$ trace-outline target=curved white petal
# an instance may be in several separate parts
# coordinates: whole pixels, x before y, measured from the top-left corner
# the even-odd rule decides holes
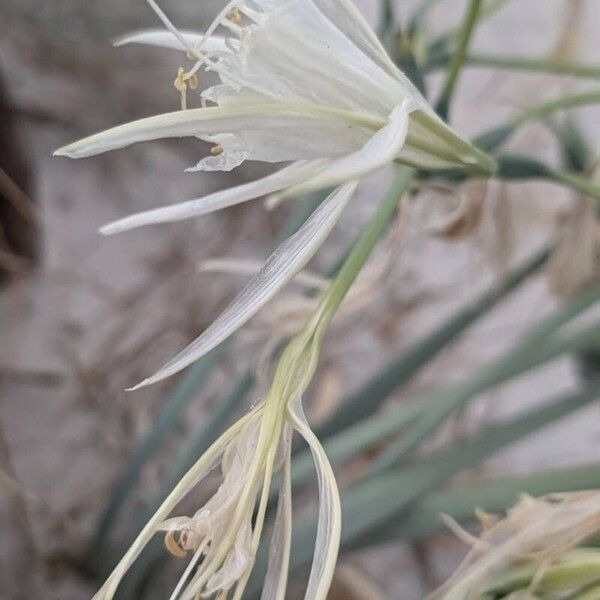
[[[361,178],[384,167],[394,161],[400,153],[406,141],[409,123],[409,101],[405,100],[402,104],[394,109],[386,126],[373,135],[369,141],[358,151],[332,161],[312,178],[297,185],[289,188],[277,196],[277,200],[296,195],[334,186],[349,180]]]
[[[207,273],[211,273],[232,274],[246,276],[251,276],[259,272],[262,267],[262,262],[251,259],[240,259],[225,257],[202,261],[198,265],[198,272]],[[313,290],[324,290],[332,283],[329,279],[311,271],[305,270],[297,274],[294,280],[297,284]]]
[[[340,544],[341,532],[341,505],[339,493],[334,473],[323,447],[307,422],[300,399],[289,410],[289,416],[293,426],[304,438],[312,451],[317,472],[319,488],[319,514],[315,550],[305,600],[326,600],[334,573]]]
[[[331,231],[358,185],[357,181],[352,181],[334,191],[315,211],[298,232],[286,240],[268,259],[262,269],[246,286],[232,303],[201,336],[155,374],[134,388],[137,389],[160,381],[182,370],[212,350],[242,326],[266,304],[309,262]]]
[[[114,40],[113,44],[117,47],[130,44],[137,44],[153,46],[182,51],[186,53],[186,49],[179,39],[170,32],[164,29],[148,29],[135,32],[130,32]],[[203,48],[208,54],[228,51],[224,38],[220,36],[212,36],[205,41]],[[204,34],[196,32],[188,31],[183,30],[181,34],[189,44],[194,47],[198,47],[204,38]]]
[[[278,0],[274,2],[261,1],[256,2],[262,12],[263,18],[258,26],[244,29],[239,50],[225,57],[215,68],[223,83],[235,90],[246,89],[271,97],[364,111],[384,117],[388,115],[392,107],[405,97],[412,94],[397,77],[384,70],[334,23],[313,0]]]
[[[227,189],[196,199],[174,205],[138,213],[108,224],[101,228],[100,232],[105,235],[109,235],[126,231],[139,227],[151,224],[173,222],[207,214],[269,194],[299,182],[311,174],[322,165],[322,161],[310,162],[301,161],[293,164],[277,172],[259,180]]]
[[[306,104],[273,101],[261,103],[212,107],[177,111],[147,118],[124,124],[80,140],[55,151],[54,155],[81,158],[125,147],[140,142],[173,137],[205,137],[223,133],[256,132],[264,131],[273,133],[280,129],[284,135],[298,135],[300,131],[307,139],[306,143],[312,146],[311,136],[319,136],[320,129],[325,129],[329,138],[337,131],[342,135],[346,131],[367,128],[378,122],[363,115]]]

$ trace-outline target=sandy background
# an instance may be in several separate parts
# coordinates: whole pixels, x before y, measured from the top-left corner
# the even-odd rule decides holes
[[[198,195],[255,177],[269,169],[247,164],[232,174],[188,175],[181,171],[199,160],[207,149],[193,142],[142,145],[107,156],[76,162],[51,158],[51,150],[75,138],[129,119],[177,108],[178,97],[171,84],[179,60],[177,55],[142,48],[111,49],[110,39],[129,29],[156,24],[143,0],[66,1],[0,0],[0,68],[33,177],[31,192],[39,211],[42,250],[39,270],[0,290],[0,462],[27,492],[26,504],[0,493],[0,600],[55,598],[77,600],[89,597],[93,590],[76,560],[124,459],[148,424],[172,382],[131,395],[121,390],[149,374],[207,325],[244,281],[237,277],[196,273],[197,261],[220,256],[265,257],[289,208],[267,213],[259,202],[191,222],[144,230],[106,240],[96,235],[97,226],[129,212]],[[514,245],[511,261],[525,254],[552,233],[558,210],[570,199],[563,191],[548,185],[514,185],[509,190],[510,222],[509,239],[491,223],[478,237],[450,245],[424,233],[424,216],[416,211],[394,270],[395,278],[351,327],[338,327],[323,359],[340,395],[382,363],[389,352],[408,345],[503,269],[492,242],[510,239]],[[418,379],[412,391],[464,374],[508,344],[535,317],[556,305],[544,280],[530,284]],[[498,123],[518,107],[565,89],[585,89],[591,85],[530,76],[502,75],[475,69],[466,72],[452,122],[466,136]],[[598,412],[595,407],[514,447],[486,465],[485,473],[525,471],[600,457]],[[566,2],[558,0],[515,1],[478,31],[475,44],[481,51],[547,53],[557,41]],[[569,385],[576,371],[567,361],[500,390],[465,417],[464,427],[473,427],[484,419],[506,415]],[[419,599],[424,582],[411,550],[393,546],[356,557],[391,598]],[[240,335],[235,349],[188,414],[187,425],[195,423],[215,401],[226,382],[253,360],[269,328],[268,310]],[[313,267],[324,268],[366,220],[389,175],[384,173],[368,180]],[[201,28],[222,3],[214,1],[171,0],[163,3],[176,22]],[[585,3],[579,57],[597,62],[600,51],[600,4],[591,0]],[[551,159],[554,151],[543,127],[529,127],[511,146]],[[441,31],[460,17],[464,1],[445,0],[434,13],[434,28]],[[139,499],[157,487],[172,446],[144,475]],[[598,109],[577,111],[592,140],[599,131]],[[433,582],[443,576],[448,564],[439,565],[440,545],[427,548]],[[359,3],[371,20],[377,19],[376,2],[367,0]],[[403,15],[415,3],[399,2]]]

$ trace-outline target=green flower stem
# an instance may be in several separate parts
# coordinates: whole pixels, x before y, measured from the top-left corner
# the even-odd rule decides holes
[[[465,58],[465,64],[472,67],[492,68],[496,69],[543,73],[569,76],[592,79],[600,79],[600,65],[592,64],[585,64],[542,58],[534,58],[519,56],[501,56],[493,54],[479,53],[469,53]],[[438,57],[431,61],[427,68],[429,69],[442,67],[449,61],[448,55]]]
[[[459,34],[457,48],[452,58],[446,80],[441,93],[440,99],[437,106],[437,111],[444,120],[447,120],[449,111],[450,102],[456,87],[461,70],[465,62],[469,45],[482,8],[482,0],[470,0],[464,23]]]
[[[520,126],[533,119],[541,118],[548,116],[557,111],[578,107],[586,105],[600,103],[600,91],[587,92],[567,95],[545,102],[528,107],[519,116],[514,119],[513,124],[515,128]]]
[[[377,242],[386,229],[390,220],[396,212],[399,200],[408,189],[413,177],[413,170],[406,167],[399,167],[397,175],[375,215],[354,246],[338,273],[330,288],[322,300],[321,306],[324,311],[322,322],[326,328],[369,257]]]
[[[438,37],[429,44],[429,50],[433,56],[444,56],[447,63],[451,53],[455,47],[457,38],[460,32],[455,29],[451,29]],[[508,0],[488,0],[482,7],[479,16],[479,22],[489,19],[503,8],[507,4]],[[424,6],[415,13],[412,23],[419,24],[427,14],[431,6]],[[434,5],[440,0],[434,0],[430,5]]]
[[[510,120],[505,124],[490,130],[480,135],[473,141],[474,145],[485,151],[490,152],[495,150],[507,141],[518,129],[531,121],[549,116],[559,111],[600,103],[600,91],[579,93],[566,95],[551,100],[530,106],[525,109],[518,115]]]

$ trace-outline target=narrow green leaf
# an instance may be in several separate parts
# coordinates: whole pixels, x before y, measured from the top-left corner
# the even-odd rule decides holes
[[[89,547],[88,553],[90,564],[95,565],[104,563],[106,558],[105,546],[123,506],[135,488],[144,467],[159,448],[165,438],[182,419],[186,410],[190,403],[197,395],[212,372],[213,368],[223,352],[225,345],[221,346],[191,367],[173,393],[163,406],[156,418],[151,428],[138,445],[125,466],[111,494],[109,502],[101,516]]]
[[[422,442],[437,431],[441,425],[457,411],[482,392],[555,359],[561,355],[592,346],[600,341],[600,323],[596,323],[590,327],[565,336],[550,336],[538,338],[532,333],[519,344],[488,365],[479,370],[473,377],[453,385],[446,386],[445,393],[437,393],[437,400],[434,404],[430,399],[427,410],[422,411],[417,420],[411,424],[411,429],[387,448],[372,466],[371,472],[378,473],[406,459],[411,452]]]
[[[591,386],[583,390],[566,394],[545,403],[540,407],[523,413],[514,418],[502,423],[489,426],[470,439],[456,441],[446,448],[425,459],[421,459],[415,466],[408,467],[402,472],[408,475],[408,480],[414,480],[414,488],[421,493],[446,480],[452,475],[473,467],[502,449],[555,422],[588,405],[600,397],[600,389],[596,386]],[[367,479],[362,485],[367,486],[376,480]],[[388,518],[397,515],[397,511],[392,511]],[[360,543],[367,543],[367,538],[361,538]],[[384,499],[384,506],[389,506]],[[387,518],[379,522],[386,522]]]
[[[576,173],[586,173],[590,167],[593,161],[593,152],[588,143],[583,133],[573,118],[568,115],[560,125],[551,122],[550,126],[559,141],[563,162],[566,168]]]
[[[459,522],[466,524],[474,520],[476,510],[480,509],[492,514],[502,513],[517,502],[521,494],[525,493],[534,496],[541,496],[552,493],[564,493],[590,489],[600,488],[600,464],[539,472],[519,477],[507,477],[454,486],[447,490],[431,492],[411,507],[395,526],[382,528],[374,539],[378,544],[396,539],[409,540],[424,538],[445,530],[445,526],[441,516],[447,514]]]
[[[460,336],[468,327],[493,308],[510,293],[515,290],[546,263],[550,253],[547,247],[533,255],[521,265],[517,266],[505,277],[488,290],[461,308],[423,339],[403,353],[380,372],[373,377],[357,391],[341,402],[340,407],[324,424],[316,429],[317,435],[323,440],[374,414],[390,395],[407,385],[420,369]]]
[[[371,543],[371,536],[384,528],[394,527],[403,512],[422,495],[458,472],[472,467],[501,449],[587,405],[599,396],[600,390],[595,387],[562,397],[548,405],[528,412],[506,422],[486,428],[472,439],[458,442],[411,467],[387,473],[362,482],[347,490],[342,494],[343,520],[342,544],[345,550],[360,548]],[[292,560],[292,569],[302,568],[309,562],[312,555],[316,525],[313,508],[304,510],[295,521]]]

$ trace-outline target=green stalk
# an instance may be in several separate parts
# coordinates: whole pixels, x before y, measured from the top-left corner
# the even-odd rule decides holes
[[[518,56],[500,56],[491,54],[477,53],[469,53],[466,58],[466,64],[473,67],[479,67],[543,73],[571,76],[581,78],[600,79],[600,66],[596,65],[588,65],[543,58],[534,58]]]
[[[450,56],[456,44],[457,37],[459,32],[454,28],[441,35],[430,43],[427,50],[428,55],[439,57],[439,60],[445,60],[446,64],[450,60]],[[507,4],[508,0],[488,0],[483,6],[480,12],[479,18],[479,22],[489,19],[503,8]],[[417,25],[423,21],[430,7],[427,6],[415,13],[413,22]],[[435,60],[431,62],[438,63]]]
[[[335,278],[326,294],[321,302],[321,308],[316,313],[320,321],[319,329],[325,329],[329,324],[343,300],[371,253],[379,239],[386,229],[390,220],[396,212],[399,200],[408,188],[413,176],[413,170],[406,167],[400,167],[396,177],[375,215],[355,244]]]
[[[474,145],[485,151],[490,152],[496,149],[503,144],[522,126],[534,120],[543,118],[551,115],[559,111],[600,103],[600,91],[594,91],[567,95],[527,107],[518,115],[510,120],[505,124],[484,133],[474,139]]]
[[[440,98],[437,105],[437,111],[444,121],[448,119],[450,103],[458,81],[460,73],[465,62],[469,45],[482,8],[482,0],[471,0],[465,18],[464,23],[459,34],[457,48],[452,58],[446,80],[442,90]]]

